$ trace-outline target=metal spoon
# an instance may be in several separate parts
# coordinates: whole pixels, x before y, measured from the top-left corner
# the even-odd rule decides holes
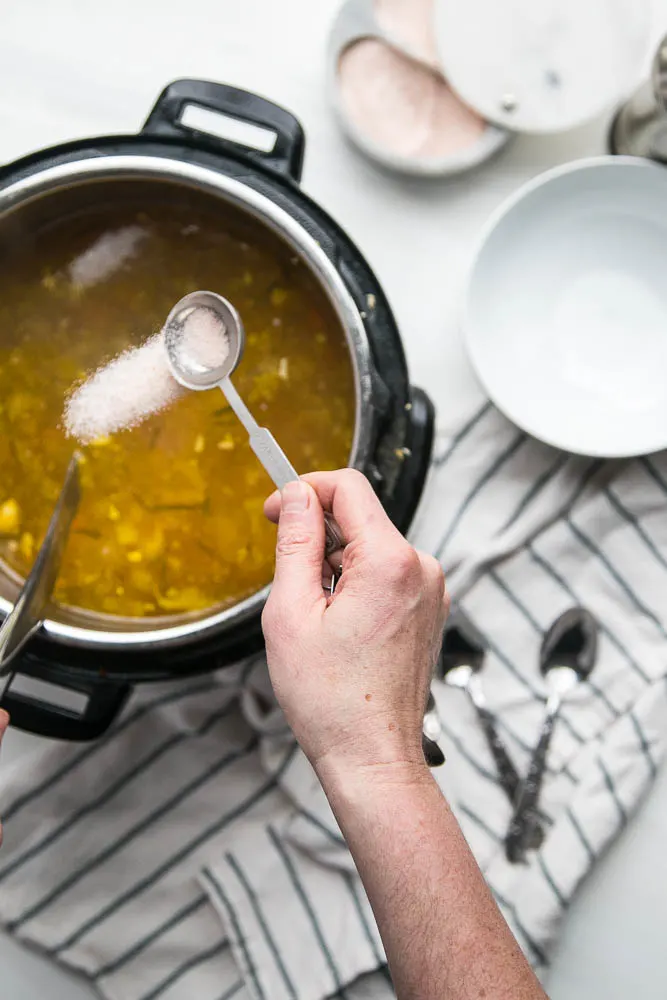
[[[251,447],[278,489],[300,477],[269,430],[259,426],[231,382],[231,377],[242,356],[245,343],[245,331],[240,315],[228,300],[216,293],[205,291],[196,291],[185,296],[177,302],[168,315],[163,331],[169,366],[173,377],[187,389],[198,391],[220,388],[234,412],[248,433]],[[207,344],[205,350],[198,350],[199,345],[188,336],[188,321],[198,309],[213,312],[220,326],[221,348],[216,354],[215,345]],[[325,555],[331,564],[332,574],[330,588],[332,595],[341,571],[339,555],[345,545],[341,530],[332,516],[324,512],[326,542]],[[423,752],[429,767],[441,766],[445,760],[442,750],[424,733],[422,739]]]
[[[461,609],[457,609],[451,616],[444,636],[438,671],[440,678],[448,685],[466,692],[475,709],[496,765],[500,782],[509,800],[514,803],[520,783],[519,775],[506,749],[497,732],[494,719],[488,708],[479,675],[485,656],[485,649],[483,639],[470,620]]]
[[[185,388],[198,391],[220,388],[232,409],[248,433],[251,448],[278,489],[282,489],[287,483],[299,479],[299,475],[269,430],[259,426],[231,382],[231,376],[241,359],[245,344],[245,330],[240,316],[235,308],[222,296],[208,291],[197,291],[182,297],[170,311],[163,329],[169,367],[174,378]],[[212,312],[219,322],[222,345],[226,348],[219,351],[219,362],[214,349],[196,353],[197,344],[188,333],[188,322],[198,310]],[[343,550],[345,544],[340,529],[331,515],[325,512],[326,557]]]
[[[12,662],[27,642],[41,626],[45,609],[51,597],[68,537],[70,528],[80,503],[80,488],[78,468],[78,455],[75,454],[69,465],[61,492],[42,544],[30,573],[12,609],[0,628],[0,700],[11,683],[14,673],[11,669]]]
[[[529,832],[534,821],[546,765],[547,756],[556,721],[565,697],[583,680],[589,676],[594,665],[597,651],[597,624],[590,612],[582,608],[572,608],[558,618],[544,637],[540,657],[540,669],[546,680],[548,693],[541,735],[532,755],[526,778],[521,787],[505,842],[506,857],[513,862],[524,861],[527,850],[533,846],[529,841]]]

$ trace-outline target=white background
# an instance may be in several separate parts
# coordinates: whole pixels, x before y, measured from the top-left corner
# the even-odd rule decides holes
[[[340,0],[116,0],[106,6],[98,0],[3,0],[0,18],[0,162],[7,162],[30,151],[76,137],[138,131],[159,90],[172,79],[188,76],[224,81],[262,94],[294,111],[305,125],[308,144],[303,187],[343,225],[371,262],[392,303],[402,331],[413,381],[431,393],[442,415],[461,415],[474,406],[480,394],[465,358],[457,326],[457,303],[462,281],[482,225],[499,202],[525,180],[555,164],[605,151],[606,120],[563,136],[518,139],[502,157],[478,173],[455,182],[418,182],[383,174],[345,144],[330,113],[324,88],[326,35]],[[641,813],[589,880],[569,914],[550,983],[552,1000],[666,1000],[665,930],[667,919],[667,774],[663,773]],[[82,1000],[93,995],[88,987],[0,936],[0,995],[8,1000]],[[2,750],[5,762],[40,744],[34,739],[11,731]],[[667,0],[655,0],[657,32],[667,27]]]

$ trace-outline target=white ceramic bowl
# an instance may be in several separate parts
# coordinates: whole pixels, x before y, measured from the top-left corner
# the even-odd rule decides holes
[[[635,158],[603,157],[575,162],[546,173],[521,189],[501,207],[488,224],[469,277],[464,306],[464,334],[471,361],[491,399],[513,422],[537,438],[569,452],[602,457],[625,457],[651,453],[667,447],[667,169]]]

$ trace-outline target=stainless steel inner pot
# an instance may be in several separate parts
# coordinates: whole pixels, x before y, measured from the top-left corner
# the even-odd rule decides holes
[[[337,315],[348,342],[355,379],[356,401],[355,430],[349,465],[363,468],[370,454],[372,430],[371,425],[372,374],[370,349],[362,316],[333,264],[317,243],[289,214],[268,198],[235,179],[205,167],[165,157],[134,155],[112,155],[87,158],[45,169],[6,187],[0,194],[0,244],[9,245],[53,221],[101,202],[107,204],[115,198],[121,201],[130,181],[174,187],[176,195],[192,189],[239,209],[257,224],[269,228],[298,256],[315,277]],[[49,638],[66,645],[102,649],[176,647],[237,625],[261,611],[269,591],[268,587],[233,606],[197,614],[147,619],[115,618],[79,609],[54,606],[43,627]],[[18,593],[17,576],[0,562],[0,611],[8,614]]]

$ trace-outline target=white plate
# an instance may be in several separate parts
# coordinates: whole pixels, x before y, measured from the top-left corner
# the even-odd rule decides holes
[[[603,157],[573,163],[548,172],[527,185],[501,207],[489,223],[470,275],[465,299],[464,334],[471,360],[491,399],[513,422],[537,438],[569,452],[602,457],[625,457],[651,453],[667,447],[667,168],[634,158]]]

